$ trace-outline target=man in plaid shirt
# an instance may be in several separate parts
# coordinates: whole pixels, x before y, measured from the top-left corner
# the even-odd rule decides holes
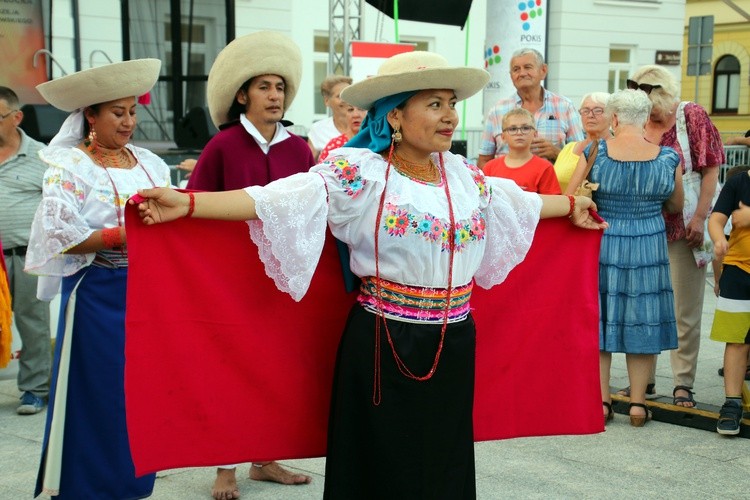
[[[519,107],[525,108],[534,115],[538,136],[532,143],[532,153],[554,162],[562,147],[568,142],[584,140],[584,133],[580,115],[570,100],[544,89],[541,84],[547,73],[547,66],[541,53],[531,48],[517,50],[511,59],[510,68],[511,79],[517,91],[515,95],[500,101],[490,109],[486,118],[477,164],[481,168],[488,161],[496,157],[507,153],[507,146],[502,139],[502,119],[505,113],[511,109]]]

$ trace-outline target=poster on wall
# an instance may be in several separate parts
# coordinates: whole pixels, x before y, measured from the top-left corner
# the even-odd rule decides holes
[[[45,48],[41,0],[0,0],[0,69],[0,85],[8,87],[14,90],[23,104],[45,102],[36,90],[36,85],[47,81],[45,58],[39,58],[37,68],[33,67],[33,56],[36,51]]]
[[[416,47],[412,44],[351,41],[351,60],[350,75],[354,82],[376,75],[381,63],[390,57],[397,54],[414,51]]]
[[[548,7],[549,0],[487,0],[487,14],[486,37],[484,49],[484,66],[491,76],[483,94],[483,111],[485,115],[498,100],[508,98],[516,91],[510,79],[509,66],[511,57],[514,52],[522,48],[534,48],[545,56]]]

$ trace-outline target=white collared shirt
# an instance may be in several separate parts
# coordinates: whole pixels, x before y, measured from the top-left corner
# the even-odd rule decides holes
[[[240,122],[245,129],[255,140],[261,149],[266,154],[268,154],[270,147],[290,137],[289,132],[282,126],[280,122],[276,122],[276,130],[272,139],[269,143],[247,117],[244,114],[240,116]]]

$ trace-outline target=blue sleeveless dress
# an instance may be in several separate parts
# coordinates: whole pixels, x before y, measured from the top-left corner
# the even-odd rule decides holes
[[[609,157],[606,141],[600,141],[597,157],[589,176],[591,181],[600,184],[593,196],[600,214],[611,225],[604,233],[601,244],[599,273],[600,307],[600,351],[636,354],[654,354],[677,347],[677,335],[664,220],[661,207],[675,189],[674,174],[679,162],[678,154],[670,147],[662,147],[655,159],[644,161],[621,161]]]

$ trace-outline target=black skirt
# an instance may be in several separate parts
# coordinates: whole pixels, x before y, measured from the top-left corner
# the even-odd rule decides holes
[[[351,310],[339,347],[334,377],[328,439],[324,499],[476,499],[473,438],[473,408],[475,365],[475,326],[472,318],[448,325],[441,357],[434,376],[429,380],[420,382],[406,377],[398,370],[384,329],[381,325],[381,401],[377,407],[373,402],[375,351],[375,316],[358,305]],[[429,371],[438,348],[441,326],[388,320],[388,326],[398,354],[413,374],[420,376]]]

